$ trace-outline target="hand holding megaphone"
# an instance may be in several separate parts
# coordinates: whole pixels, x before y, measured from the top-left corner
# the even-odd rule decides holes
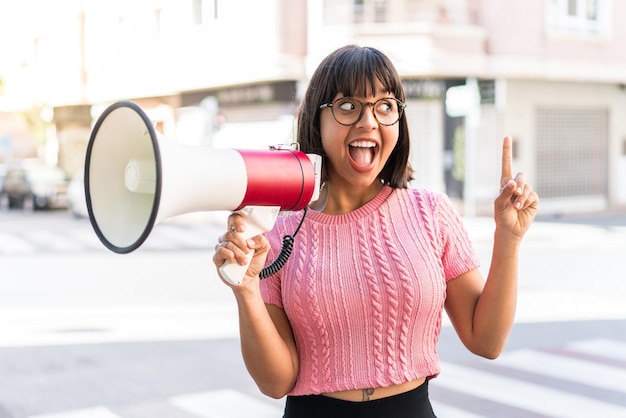
[[[155,224],[173,216],[192,212],[221,210],[240,211],[249,218],[249,233],[256,235],[272,228],[279,211],[301,210],[318,197],[322,157],[314,154],[306,154],[294,148],[278,148],[267,150],[216,149],[208,146],[189,146],[164,138],[157,134],[150,120],[140,107],[131,102],[121,101],[110,105],[98,119],[91,134],[87,149],[85,164],[85,190],[89,219],[98,237],[107,248],[117,253],[129,253],[143,244]],[[247,268],[236,266],[223,266],[222,274],[233,284],[240,283]]]
[[[269,231],[273,228],[280,209],[278,206],[270,207],[255,206],[248,207],[236,212],[245,218],[245,230],[241,232],[237,232],[242,240],[246,241],[251,238]],[[254,255],[254,251],[250,251],[246,256],[246,260],[244,264],[226,262],[218,268],[218,272],[221,278],[227,282],[234,285],[239,285],[242,281]]]

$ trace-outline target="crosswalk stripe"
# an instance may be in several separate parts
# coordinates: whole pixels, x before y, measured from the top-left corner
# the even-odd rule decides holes
[[[486,417],[469,412],[463,410],[446,404],[438,401],[430,400],[434,411],[438,416],[446,418],[486,418]]]
[[[103,407],[94,407],[85,409],[70,411],[58,413],[47,414],[31,416],[28,418],[123,418],[115,414],[108,409]]]
[[[166,225],[160,225],[155,228],[153,235],[165,240],[182,245],[201,248],[210,248],[214,245],[215,237],[203,234],[198,231],[192,231],[175,227],[170,227]]]
[[[604,339],[593,339],[591,340],[587,340],[574,342],[566,346],[569,350],[581,353],[595,355],[593,356],[599,355],[603,357],[626,362],[626,342],[619,342],[614,340]]]
[[[238,323],[236,306],[232,304],[217,304],[210,306],[199,305],[139,307],[130,306],[104,307],[49,307],[17,309],[9,307],[0,307],[0,348],[14,347],[69,345],[148,341],[177,341],[202,339],[206,340],[238,337]]]
[[[180,409],[203,418],[239,418],[244,417],[267,418],[274,418],[282,416],[283,408],[231,389],[219,390],[186,395],[170,398],[170,402]]]
[[[554,418],[587,418],[591,416],[597,416],[605,418],[621,418],[626,417],[626,407],[620,406],[557,390],[552,388],[501,376],[446,362],[442,364],[442,374],[432,384],[437,385],[460,392],[553,417]]]
[[[55,252],[105,250],[107,248],[100,242],[94,230],[82,229],[63,231],[50,231],[44,230],[27,232],[23,236],[15,233],[0,233],[0,255],[31,254],[41,252]],[[149,250],[195,249],[208,251],[213,249],[212,237],[199,231],[192,231],[171,227],[151,234],[145,242],[142,249]]]
[[[91,249],[105,249],[104,245],[101,243],[96,234],[93,230],[72,230],[68,232],[71,236],[71,237],[80,243],[84,247]]]
[[[12,254],[16,254],[31,253],[35,250],[34,246],[26,240],[11,234],[0,233],[0,253]]]
[[[597,363],[533,350],[521,349],[502,356],[498,359],[498,365],[503,365],[507,367],[552,377],[626,393],[626,370]]]
[[[67,234],[43,230],[39,231],[32,231],[25,234],[24,237],[31,242],[35,242],[39,245],[42,245],[56,251],[77,250],[84,247],[74,240],[68,238]]]

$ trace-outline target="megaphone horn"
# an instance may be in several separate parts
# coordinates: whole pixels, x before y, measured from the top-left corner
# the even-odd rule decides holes
[[[99,117],[90,135],[85,162],[85,191],[89,219],[100,241],[110,250],[117,253],[129,253],[142,245],[149,235],[154,225],[168,218],[185,213],[220,210],[239,211],[248,217],[247,235],[251,236],[270,230],[273,226],[279,211],[302,209],[318,197],[321,166],[321,157],[314,154],[307,154],[295,149],[278,148],[265,150],[218,149],[207,146],[188,146],[165,138],[157,133],[145,112],[135,102],[121,101],[111,104]],[[240,281],[248,266],[229,266],[240,270],[231,273],[240,277],[224,278],[235,283]],[[221,271],[223,277],[229,273]]]

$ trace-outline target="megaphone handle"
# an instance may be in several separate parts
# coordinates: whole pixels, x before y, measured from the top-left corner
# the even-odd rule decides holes
[[[244,265],[233,263],[227,262],[219,268],[220,276],[226,281],[231,284],[236,285],[240,285],[251,262],[253,255],[252,251],[246,256],[246,261]]]
[[[245,217],[246,223],[246,227],[245,231],[240,233],[245,240],[271,230],[274,225],[281,207],[267,206],[250,206],[235,212]],[[246,256],[246,263],[243,265],[236,263],[227,262],[218,269],[221,277],[230,284],[236,285],[240,285],[247,271],[253,256],[253,251]]]

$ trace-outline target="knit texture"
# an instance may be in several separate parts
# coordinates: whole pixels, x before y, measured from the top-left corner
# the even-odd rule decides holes
[[[300,358],[299,374],[291,396],[356,389],[384,387],[438,374],[440,369],[436,346],[440,331],[447,281],[479,266],[479,260],[457,213],[446,195],[419,189],[395,189],[385,186],[374,199],[355,211],[341,215],[327,215],[310,209],[295,240],[293,254],[283,270],[261,282],[261,291],[265,302],[283,308],[290,320]],[[267,263],[276,257],[280,249],[283,236],[293,234],[302,216],[302,212],[278,218],[275,228],[266,235],[272,247]]]

